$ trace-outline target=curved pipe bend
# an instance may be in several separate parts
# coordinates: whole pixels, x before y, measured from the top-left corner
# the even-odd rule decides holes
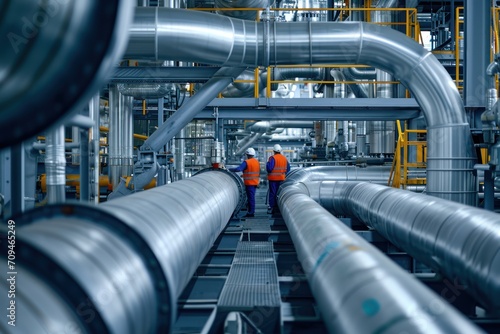
[[[390,28],[361,22],[314,22],[272,23],[246,21],[200,12],[160,8],[138,8],[125,57],[133,59],[147,58],[189,61],[226,66],[253,66],[312,64],[356,64],[372,66],[390,73],[409,89],[421,107],[428,125],[428,181],[427,194],[473,205],[476,199],[473,169],[476,159],[473,143],[463,104],[459,93],[449,74],[434,56],[413,40]]]

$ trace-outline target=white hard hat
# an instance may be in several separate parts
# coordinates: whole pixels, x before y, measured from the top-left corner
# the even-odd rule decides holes
[[[282,147],[278,144],[275,144],[273,147],[273,151],[277,152],[281,152],[282,151]]]
[[[256,153],[254,149],[252,148],[248,148],[245,153],[247,154],[245,155],[248,155],[255,156],[255,152]]]

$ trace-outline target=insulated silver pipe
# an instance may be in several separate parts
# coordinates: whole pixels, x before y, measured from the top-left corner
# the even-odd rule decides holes
[[[298,257],[307,276],[308,281],[325,323],[330,333],[479,333],[483,332],[441,298],[350,229],[342,222],[334,217],[308,196],[308,187],[301,183],[288,186],[280,191],[279,206],[293,241]]]
[[[100,191],[99,187],[100,171],[100,155],[99,157],[100,149],[100,95],[98,91],[93,97],[89,103],[89,112],[90,116],[94,123],[89,136],[90,143],[91,159],[90,163],[91,175],[90,180],[91,184],[90,195],[91,201],[98,205],[99,201]]]
[[[393,29],[361,22],[313,22],[273,23],[244,21],[201,12],[160,8],[138,8],[125,58],[143,58],[182,60],[228,66],[260,66],[294,64],[363,64],[384,70],[400,80],[411,92],[421,107],[427,122],[428,160],[427,189],[428,194],[472,205],[475,203],[475,184],[473,169],[476,158],[469,126],[460,95],[451,77],[435,57],[416,42]]]
[[[93,93],[100,88],[120,58],[128,40],[128,28],[133,16],[134,0],[112,0],[104,2],[96,0],[81,1],[71,0],[3,0],[1,2],[0,39],[0,62],[2,66],[0,76],[0,147],[5,147],[38,134],[70,111],[80,110],[88,101]],[[51,107],[40,113],[40,105]]]
[[[232,68],[223,67],[217,71],[213,78],[206,82],[196,94],[186,102],[153,133],[144,143],[141,149],[146,150],[158,151],[194,118],[194,116],[204,108],[225,88],[240,74],[246,69],[240,67]],[[177,10],[165,9],[165,11],[177,11],[181,13],[186,12],[183,10]]]
[[[15,332],[48,334],[66,332],[69,325],[73,332],[93,334],[98,333],[135,334],[169,333],[176,318],[177,299],[237,207],[244,192],[242,181],[230,172],[219,170],[204,172],[185,180],[113,200],[98,206],[71,204],[48,206],[32,211],[15,220],[19,232],[18,245],[23,251],[16,254],[22,270],[18,277],[26,290],[20,289],[19,301],[28,301],[17,305],[18,326]],[[8,288],[6,280],[0,280],[0,293],[6,297]],[[7,309],[8,298],[0,298],[0,307]],[[2,254],[7,254],[7,243],[2,243],[2,250]],[[13,333],[10,327],[1,333]]]
[[[370,146],[370,154],[390,154],[394,153],[395,147],[395,121],[373,121],[367,123]],[[383,70],[376,69],[376,80],[379,82],[376,86],[376,98],[393,98],[393,93],[392,84],[380,82],[388,82],[393,81],[393,76]],[[374,23],[388,23],[392,22],[393,11],[374,11],[372,19]],[[376,7],[379,8],[393,8],[397,6],[399,0],[379,0]]]
[[[500,215],[489,211],[464,205],[438,198],[374,184],[359,182],[339,182],[326,181],[307,183],[308,194],[326,209],[336,214],[355,217],[375,229],[388,240],[414,257],[449,278],[460,281],[462,285],[467,287],[466,291],[486,308],[493,311],[500,311]]]
[[[361,69],[353,67],[349,67],[351,68],[346,68],[344,71],[349,73],[352,78],[356,79],[375,80],[376,78],[377,73],[375,69]]]
[[[65,145],[65,130],[64,126],[56,126],[46,137],[46,148],[45,165],[47,176],[46,184],[47,188],[48,203],[52,204],[55,203],[61,203],[65,201],[66,196],[66,192],[65,188],[66,184],[66,168]]]
[[[298,183],[303,183],[315,181],[364,181],[373,183],[386,185],[390,175],[390,166],[375,166],[363,168],[345,165],[346,166],[316,166],[291,170],[287,177],[287,184]]]
[[[120,93],[120,110],[121,114],[120,119],[120,128],[119,128],[122,146],[121,147],[121,176],[130,176],[133,171],[133,155],[134,151],[133,140],[133,104],[134,98],[131,96],[125,96]]]
[[[254,132],[259,132],[264,133],[274,129],[281,128],[309,128],[313,129],[314,125],[312,121],[304,121],[281,120],[277,121],[260,121],[252,124],[245,129]]]
[[[118,84],[117,86],[120,93],[125,96],[131,96],[137,99],[144,99],[161,98],[165,96],[170,93],[173,84],[165,83],[146,83],[134,84],[128,83],[130,84]]]
[[[109,90],[109,118],[108,153],[108,174],[110,183],[115,190],[120,182],[122,162],[122,148],[124,144],[122,141],[123,139],[121,126],[123,123],[121,119],[123,115],[120,109],[121,103],[120,94],[116,85],[110,85]]]
[[[186,138],[186,128],[183,128],[176,136],[180,139],[176,140],[175,151],[175,160],[174,158],[177,177],[177,180],[182,180],[185,176],[185,162],[184,158],[185,150],[185,144],[186,142],[184,138]]]
[[[264,133],[260,132],[252,134],[248,137],[249,139],[243,143],[235,154],[237,156],[239,156],[245,153],[246,149],[252,146],[256,141],[262,137]]]

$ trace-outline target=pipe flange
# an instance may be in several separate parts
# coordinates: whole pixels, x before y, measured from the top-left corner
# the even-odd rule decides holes
[[[210,167],[201,170],[197,172],[192,176],[194,176],[201,173],[212,171],[216,171],[225,173],[231,177],[232,177],[235,182],[237,185],[240,195],[238,203],[233,213],[233,216],[240,212],[241,209],[246,206],[246,191],[244,183],[241,177],[240,177],[234,173],[229,171],[226,169],[216,168]]]
[[[157,312],[158,316],[156,329],[155,333],[169,333],[175,321],[177,300],[174,295],[160,263],[152,250],[146,241],[135,229],[124,223],[118,218],[98,207],[79,203],[59,204],[42,207],[25,212],[19,217],[13,218],[18,228],[30,224],[36,224],[41,218],[48,219],[55,217],[69,217],[74,216],[104,227],[120,237],[125,242],[141,257],[144,263],[148,268],[155,284],[157,303]],[[73,277],[63,268],[50,259],[43,251],[26,242],[18,248],[27,250],[20,262],[25,263],[38,274],[50,281],[57,277],[56,272],[61,274],[61,282],[54,282],[54,289],[68,298],[73,310],[77,310],[77,306],[84,300],[90,299]],[[89,333],[109,333],[109,331],[90,330]],[[99,316],[103,328],[107,328],[101,316]],[[2,247],[7,247],[7,242],[4,242]],[[93,308],[98,315],[98,308]],[[99,320],[95,326],[100,325]],[[83,316],[77,314],[78,318]],[[6,250],[3,254],[7,254]]]
[[[7,0],[0,7],[0,30],[6,38],[1,39],[2,61],[4,68],[0,73],[0,148],[12,145],[39,134],[57,120],[60,125],[62,115],[69,115],[74,110],[80,110],[100,88],[121,56],[128,42],[128,30],[133,18],[134,2],[130,0],[119,0],[99,1],[95,0],[81,1],[72,0],[30,1]]]

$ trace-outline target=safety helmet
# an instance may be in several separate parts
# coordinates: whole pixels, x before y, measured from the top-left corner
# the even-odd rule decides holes
[[[256,153],[254,149],[252,148],[248,148],[245,153],[247,154],[245,155],[248,155],[255,156],[255,152]]]
[[[282,147],[278,144],[275,144],[273,147],[273,151],[276,152],[280,153],[282,151]]]

